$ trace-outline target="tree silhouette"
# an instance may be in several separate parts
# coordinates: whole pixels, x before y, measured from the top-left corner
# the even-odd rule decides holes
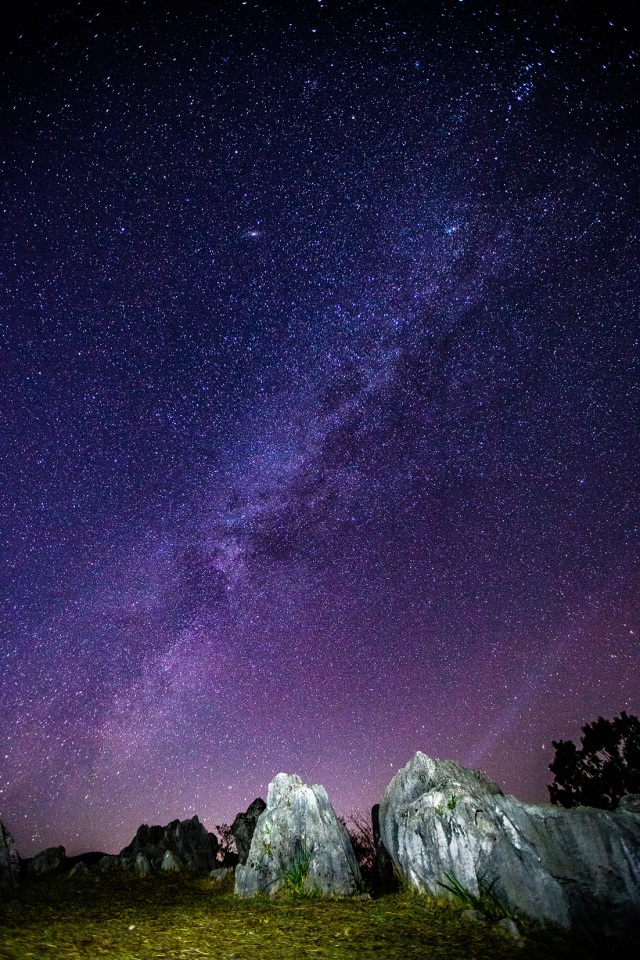
[[[551,802],[568,808],[580,805],[586,805],[611,810],[616,808],[621,797],[627,794],[640,793],[640,719],[623,711],[620,716],[610,720],[600,717],[595,721],[582,727],[581,747],[577,748],[572,741],[552,741],[557,755],[549,767],[554,776],[554,783],[548,787]]]

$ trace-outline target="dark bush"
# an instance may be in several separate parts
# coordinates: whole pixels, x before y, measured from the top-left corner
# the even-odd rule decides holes
[[[609,720],[600,717],[595,721],[582,727],[581,748],[576,747],[573,741],[552,741],[557,754],[549,767],[555,778],[553,783],[548,787],[551,802],[568,808],[580,805],[586,805],[611,810],[616,808],[621,797],[628,794],[640,793],[640,719],[622,711],[620,717]]]

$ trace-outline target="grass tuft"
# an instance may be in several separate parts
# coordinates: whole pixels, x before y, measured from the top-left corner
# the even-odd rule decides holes
[[[474,894],[470,889],[464,886],[454,874],[445,871],[444,875],[448,883],[439,881],[439,885],[453,894],[465,907],[474,909],[480,912],[491,922],[497,922],[505,918],[513,919],[515,922],[521,918],[520,911],[504,902],[495,892],[494,888],[499,878],[495,877],[492,881],[488,881],[485,874],[478,877],[478,894]]]
[[[313,844],[308,844],[303,838],[295,841],[292,863],[284,875],[284,880],[285,888],[289,893],[299,896],[312,893],[314,891],[309,890],[306,885],[308,875],[315,848]]]

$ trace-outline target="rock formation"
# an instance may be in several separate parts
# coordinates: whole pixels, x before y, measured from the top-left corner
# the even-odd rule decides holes
[[[448,894],[442,885],[452,876],[477,895],[480,883],[496,880],[493,890],[505,903],[538,920],[549,921],[591,937],[610,936],[631,937],[640,934],[640,805],[631,797],[614,812],[584,807],[566,809],[545,804],[527,804],[503,795],[498,786],[478,771],[470,770],[453,761],[433,760],[419,751],[388,785],[380,809],[380,836],[402,876],[417,889],[439,895]]]
[[[37,854],[26,862],[26,873],[27,877],[34,878],[45,877],[54,874],[61,873],[66,867],[66,854],[64,845],[45,849]]]
[[[20,859],[12,836],[0,819],[0,889],[12,886],[20,878]]]
[[[231,831],[235,840],[239,863],[245,864],[248,858],[252,839],[257,821],[260,816],[267,807],[263,799],[258,797],[251,804],[245,813],[238,813],[231,827]]]
[[[138,859],[141,854],[146,860],[151,870],[168,869],[176,869],[175,865],[169,868],[162,866],[165,855],[169,851],[181,867],[199,873],[209,873],[216,865],[216,857],[219,845],[215,834],[209,833],[196,816],[184,821],[174,820],[166,826],[152,826],[142,825],[138,830],[132,842],[120,852],[117,859],[121,868],[145,872],[146,867],[142,860]],[[100,864],[107,869],[116,866],[106,862]]]
[[[235,892],[241,896],[253,896],[260,892],[272,895],[288,884],[304,891],[316,891],[324,895],[352,895],[357,892],[361,882],[360,873],[346,828],[338,819],[329,801],[324,787],[304,785],[299,777],[281,773],[269,784],[266,808],[259,817],[254,831],[247,863],[237,865],[235,877]]]

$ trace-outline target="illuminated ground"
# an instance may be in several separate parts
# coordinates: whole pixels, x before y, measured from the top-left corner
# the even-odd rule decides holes
[[[441,960],[485,958],[493,960],[566,960],[590,956],[569,946],[560,936],[532,931],[521,944],[501,932],[461,918],[460,909],[406,892],[367,901],[331,901],[285,897],[273,900],[239,900],[234,897],[230,880],[214,886],[211,881],[158,877],[143,879],[94,875],[75,881],[63,879],[20,886],[0,909],[0,958],[50,960],[109,957],[121,960],[147,960],[163,958],[208,958],[219,960],[242,960],[246,958],[325,958],[329,960],[366,957]]]

